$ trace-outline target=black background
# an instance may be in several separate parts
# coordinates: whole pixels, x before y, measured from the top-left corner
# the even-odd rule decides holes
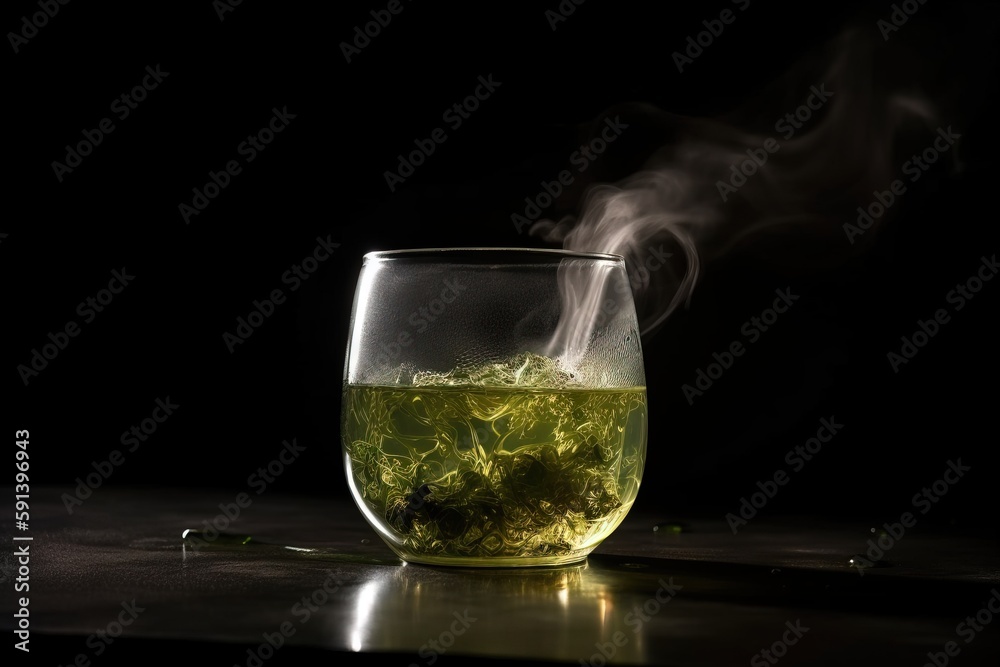
[[[340,394],[350,309],[362,255],[370,250],[438,246],[554,246],[515,229],[509,217],[563,168],[589,123],[617,105],[639,101],[683,117],[729,118],[747,108],[771,121],[803,102],[804,89],[781,89],[782,73],[806,63],[821,64],[815,50],[854,24],[910,66],[907,73],[962,136],[953,159],[942,160],[905,194],[859,252],[839,232],[828,242],[829,256],[780,263],[751,244],[708,265],[687,307],[643,341],[650,405],[648,469],[638,502],[668,518],[709,511],[721,518],[785,463],[785,452],[815,434],[820,418],[833,417],[845,427],[768,507],[766,512],[892,520],[957,457],[973,469],[927,519],[975,531],[991,525],[997,350],[994,323],[1000,284],[990,283],[896,374],[885,356],[938,308],[949,308],[944,295],[996,252],[996,11],[993,4],[929,2],[885,42],[874,23],[891,12],[890,3],[800,5],[755,2],[744,12],[729,4],[586,2],[553,31],[545,15],[556,0],[527,7],[411,2],[348,64],[338,45],[386,3],[302,4],[246,1],[220,19],[212,3],[69,3],[16,53],[6,44],[8,213],[0,226],[4,297],[4,433],[30,429],[32,481],[69,490],[120,445],[120,434],[150,415],[157,399],[169,397],[180,408],[105,481],[105,485],[215,487],[224,501],[293,437],[307,450],[268,491],[347,496],[338,435]],[[789,287],[803,299],[691,406],[680,388],[739,334],[742,323],[765,308],[778,288]],[[406,182],[391,193],[382,174],[438,126],[444,110],[473,92],[478,75],[490,75],[502,85]],[[76,305],[107,285],[112,270],[124,267],[136,279],[26,386],[16,369],[77,314]],[[237,154],[237,145],[266,125],[275,107],[296,115],[287,128],[187,225],[177,208]],[[157,65],[170,75],[72,172],[57,180],[51,164],[111,112],[110,103]],[[277,287],[290,298],[232,355],[221,336]],[[614,181],[626,176],[657,145],[638,136],[578,182]],[[670,57],[727,6],[737,19],[681,74]],[[290,293],[280,276],[313,251],[318,235],[342,245],[300,289]],[[12,32],[37,5],[7,2],[2,27]],[[784,257],[796,257],[799,235],[778,238]],[[553,217],[578,210],[578,196],[546,211]],[[916,138],[929,145],[933,130]]]

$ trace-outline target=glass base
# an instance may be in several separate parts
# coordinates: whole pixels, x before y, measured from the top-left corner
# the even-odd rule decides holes
[[[397,549],[394,545],[389,545],[400,558],[408,563],[437,566],[473,568],[507,568],[546,567],[579,564],[586,560],[593,549],[582,549],[556,555],[528,556],[465,557],[461,556],[435,555],[417,554]]]

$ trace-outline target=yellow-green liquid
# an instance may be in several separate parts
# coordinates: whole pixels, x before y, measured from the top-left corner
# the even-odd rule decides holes
[[[580,561],[620,524],[638,493],[646,453],[646,388],[613,389],[429,386],[415,387],[346,386],[342,424],[345,461],[355,497],[368,519],[389,545],[404,560],[436,564],[481,565],[549,565]]]

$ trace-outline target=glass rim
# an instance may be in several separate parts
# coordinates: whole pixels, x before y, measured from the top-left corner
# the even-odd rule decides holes
[[[624,262],[624,256],[612,253],[571,250],[556,248],[509,247],[505,246],[495,247],[476,246],[472,247],[432,247],[385,250],[368,252],[363,255],[364,261],[419,260],[445,260],[451,262],[466,259],[473,262],[496,263],[521,263],[525,260],[542,260],[579,259]]]

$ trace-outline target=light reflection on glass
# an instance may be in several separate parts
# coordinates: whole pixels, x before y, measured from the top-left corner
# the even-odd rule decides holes
[[[385,579],[375,579],[362,585],[356,600],[354,617],[350,637],[351,651],[360,652],[363,648],[363,640],[368,633],[368,627],[379,589],[385,586]]]
[[[632,605],[623,603],[599,573],[589,572],[586,563],[574,567],[481,570],[477,568],[453,568],[444,573],[437,569],[411,565],[389,568],[360,586],[353,601],[353,615],[347,624],[329,628],[332,634],[347,633],[346,640],[353,651],[412,653],[414,662],[425,664],[435,644],[456,653],[532,658],[540,654],[555,660],[587,660],[595,652],[595,642],[609,642],[616,631],[624,631],[630,641],[619,648],[615,660],[641,662],[644,643],[623,620]],[[501,625],[509,630],[502,635],[490,630]],[[466,625],[456,622],[461,617],[476,620]],[[521,638],[512,643],[511,635]]]

